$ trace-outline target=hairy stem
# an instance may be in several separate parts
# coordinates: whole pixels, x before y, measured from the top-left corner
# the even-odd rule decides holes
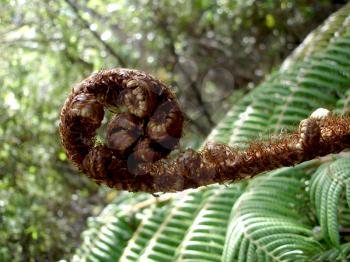
[[[160,192],[174,192],[216,183],[221,183],[249,178],[263,172],[284,166],[291,166],[316,157],[338,152],[350,146],[350,117],[334,117],[328,110],[322,109],[317,110],[307,119],[300,122],[299,130],[268,141],[252,141],[244,151],[219,143],[209,142],[200,152],[190,149],[181,152],[176,158],[168,156],[177,146],[182,135],[184,117],[174,93],[160,81],[141,71],[117,68],[103,71],[89,77],[74,87],[61,112],[60,132],[63,145],[69,158],[88,176],[98,183],[103,183],[118,189],[136,192],[141,191],[153,193]],[[105,109],[109,109],[116,114],[108,124],[106,142],[102,144],[95,144],[96,129],[101,125]]]

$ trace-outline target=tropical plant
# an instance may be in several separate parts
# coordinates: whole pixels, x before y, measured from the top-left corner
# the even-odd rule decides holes
[[[344,4],[345,0],[285,0],[281,1],[193,0],[188,1],[178,0],[155,1],[151,0],[2,0],[0,11],[0,220],[0,261],[54,261],[62,257],[69,258],[76,248],[87,217],[95,216],[118,192],[98,186],[78,173],[68,160],[60,143],[57,130],[59,122],[59,110],[72,85],[90,73],[104,68],[119,67],[130,67],[142,69],[169,83],[175,88],[186,116],[186,130],[183,145],[198,147],[213,125],[222,118],[232,102],[247,90],[247,83],[256,83],[279,63],[300,43],[307,33],[318,25],[330,14]],[[185,72],[191,72],[193,78],[188,79]],[[234,90],[235,95],[227,99]]]
[[[312,160],[293,167],[282,168],[236,184],[210,186],[177,194],[166,194],[156,198],[145,194],[139,202],[132,194],[116,203],[109,205],[99,217],[91,218],[87,232],[94,232],[94,237],[85,238],[73,258],[73,262],[83,259],[87,261],[133,261],[348,261],[350,257],[349,239],[350,213],[350,156],[346,151],[338,154]],[[253,138],[276,135],[294,128],[316,108],[325,107],[340,114],[349,112],[350,93],[348,88],[350,84],[350,4],[347,4],[309,35],[303,43],[291,56],[287,58],[278,71],[274,73],[230,109],[226,116],[208,136],[207,141],[218,141],[243,147]]]

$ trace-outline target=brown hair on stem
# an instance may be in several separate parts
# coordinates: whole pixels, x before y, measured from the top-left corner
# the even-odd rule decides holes
[[[324,155],[338,152],[350,146],[350,117],[334,117],[328,110],[318,109],[307,119],[301,121],[299,129],[291,134],[285,134],[281,138],[264,142],[251,142],[246,150],[240,150],[220,143],[210,142],[199,152],[191,149],[185,150],[175,159],[169,159],[168,154],[177,147],[182,134],[184,117],[174,93],[164,84],[150,75],[142,71],[120,68],[102,71],[87,78],[73,88],[61,111],[60,132],[62,143],[70,160],[84,173],[98,183],[104,183],[113,188],[135,192],[140,191],[153,193],[160,192],[174,192],[216,183],[241,180],[278,167],[289,166]],[[108,125],[105,144],[95,144],[96,129],[100,127],[106,108],[115,114]]]

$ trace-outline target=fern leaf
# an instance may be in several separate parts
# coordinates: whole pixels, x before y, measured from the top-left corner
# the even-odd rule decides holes
[[[232,185],[219,191],[220,187],[216,187],[214,193],[210,196],[208,198],[189,229],[186,236],[178,248],[177,252],[176,261],[182,261],[194,260],[201,261],[221,261],[221,256],[225,238],[224,239],[228,218],[233,204],[241,193],[241,185]]]
[[[335,262],[333,261],[345,262],[350,260],[350,243],[347,243],[342,245],[338,248],[333,248],[322,253],[318,254],[311,259],[311,261],[320,262]]]
[[[350,180],[350,158],[342,158],[344,159],[339,159],[331,163],[327,163],[320,167],[318,172],[315,173],[314,177],[311,181],[310,197],[315,206],[320,223],[322,233],[324,237],[330,241],[333,245],[338,246],[340,245],[339,230],[339,210],[341,199],[341,193],[347,186]]]
[[[238,260],[249,257],[253,259],[252,250],[257,250],[265,256],[264,261],[282,261],[291,256],[298,258],[302,261],[306,259],[310,254],[315,254],[323,248],[313,237],[312,229],[308,226],[301,223],[299,208],[301,203],[294,197],[299,194],[303,194],[303,186],[301,181],[290,176],[292,168],[274,174],[271,176],[260,177],[252,181],[246,192],[242,194],[232,209],[232,216],[227,235],[223,255],[223,261],[227,261]],[[291,190],[286,190],[286,185]]]
[[[154,223],[150,228],[149,234],[150,238],[147,238],[143,249],[139,251],[135,259],[143,261],[172,261],[174,257],[176,249],[182,240],[187,230],[193,222],[194,218],[200,209],[202,204],[208,195],[203,194],[203,191],[192,191],[189,193],[177,196],[177,197],[174,201],[176,204],[172,210],[157,223]],[[141,232],[144,229],[137,229]],[[128,250],[129,246],[125,249]],[[132,245],[132,242],[128,243]]]
[[[138,228],[134,233],[123,253],[119,261],[137,261],[140,253],[145,247],[149,241],[153,236],[154,232],[157,230],[159,225],[167,214],[172,206],[173,205],[169,205],[163,208],[158,208],[154,207],[154,208],[148,210],[148,214],[143,218]]]
[[[105,208],[99,217],[89,219],[89,228],[82,234],[84,241],[81,246],[76,252],[71,261],[105,261],[118,260],[123,250],[133,233],[133,230],[129,215],[123,211],[128,206],[144,200],[148,198],[148,196],[143,194],[136,194],[132,195],[128,194],[121,194],[116,201]]]

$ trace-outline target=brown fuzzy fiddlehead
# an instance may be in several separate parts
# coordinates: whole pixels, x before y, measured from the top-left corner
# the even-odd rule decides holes
[[[200,152],[190,149],[184,151],[175,159],[168,157],[169,153],[177,147],[182,134],[184,118],[174,93],[164,84],[144,72],[128,69],[112,69],[103,71],[84,80],[74,88],[66,101],[61,113],[60,131],[62,143],[68,156],[79,168],[83,172],[98,183],[103,183],[115,188],[129,191],[162,192],[173,192],[219,182],[236,181],[282,166],[290,166],[315,157],[338,152],[350,146],[350,118],[332,116],[325,108],[315,111],[309,118],[301,121],[298,131],[278,139],[265,142],[252,142],[246,150],[239,150],[220,143],[208,143]],[[99,144],[95,142],[96,130],[100,127],[106,108],[114,114],[107,127],[105,144]]]

